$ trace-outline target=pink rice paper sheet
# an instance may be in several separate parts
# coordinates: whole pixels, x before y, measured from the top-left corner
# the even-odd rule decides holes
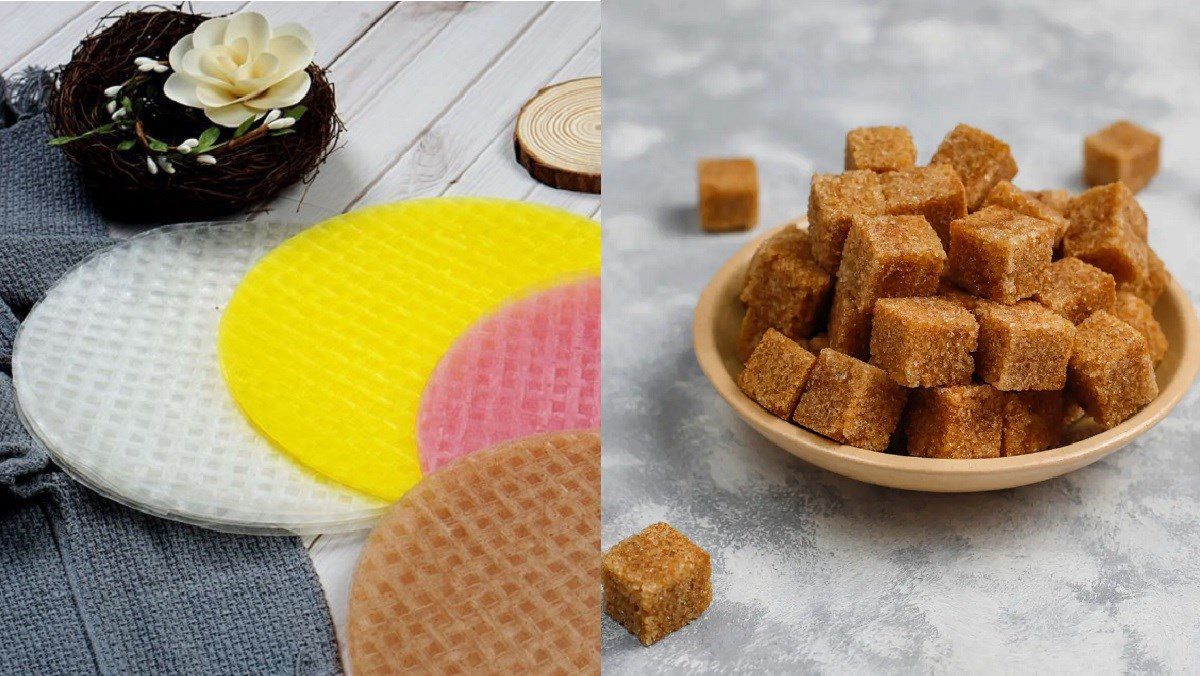
[[[484,318],[468,329],[441,359],[423,393],[418,420],[418,440],[422,470],[426,475],[462,456],[499,443],[537,433],[600,428],[601,292],[599,278],[591,278],[534,293]]]

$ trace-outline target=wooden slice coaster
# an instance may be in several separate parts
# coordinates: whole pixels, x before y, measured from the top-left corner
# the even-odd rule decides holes
[[[601,192],[601,77],[587,77],[554,84],[542,89],[523,106],[518,116],[514,135],[515,149],[518,162],[527,169],[533,178],[552,187],[597,194]]]
[[[413,672],[443,674],[518,673],[599,674],[600,540],[600,437],[597,431],[552,433],[524,438],[471,454],[426,477],[389,510],[371,534],[354,575],[349,608],[349,650],[355,673],[364,676]]]

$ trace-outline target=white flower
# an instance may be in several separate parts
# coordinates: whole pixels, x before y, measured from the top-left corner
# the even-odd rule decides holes
[[[159,169],[153,158],[147,155],[146,162],[147,168],[150,174],[154,175],[158,173]]]
[[[296,105],[307,93],[312,81],[306,70],[313,58],[313,37],[299,24],[283,24],[272,29],[265,17],[255,12],[242,12],[229,17],[209,19],[200,24],[194,33],[181,39],[170,51],[169,62],[173,72],[164,83],[164,92],[167,97],[183,105],[204,109],[206,116],[217,125],[233,128],[252,117],[259,117],[273,109]]]
[[[165,157],[159,156],[156,160],[158,165],[162,168],[162,170],[168,174],[174,174],[177,172],[171,162]]]
[[[295,123],[295,119],[290,117],[285,117],[269,122],[266,126],[271,130],[285,129],[294,125]]]
[[[201,154],[196,157],[196,161],[201,164],[210,165],[214,165],[218,162],[215,157],[209,154]]]
[[[119,93],[122,87],[121,85],[116,85],[108,87],[104,90],[104,94],[107,98],[114,99]]]
[[[279,109],[273,109],[269,111],[263,121],[263,123],[268,125],[281,117],[282,113]]]
[[[106,111],[111,115],[115,113],[117,109],[117,101],[109,101],[106,107]]]

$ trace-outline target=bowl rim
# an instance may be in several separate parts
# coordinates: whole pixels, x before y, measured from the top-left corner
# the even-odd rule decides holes
[[[718,348],[715,328],[718,311],[730,285],[741,275],[760,243],[786,227],[806,227],[807,219],[802,217],[764,233],[742,246],[713,275],[700,295],[693,316],[693,347],[699,366],[718,393],[742,419],[762,434],[790,440],[792,445],[773,442],[788,452],[811,462],[799,448],[845,464],[915,476],[964,477],[1018,475],[1041,469],[1081,467],[1122,447],[1160,422],[1183,399],[1200,369],[1200,347],[1195,340],[1184,340],[1175,374],[1154,400],[1131,418],[1112,428],[1071,444],[1025,455],[982,459],[949,459],[916,457],[868,450],[838,443],[772,415],[743,393],[725,366]],[[1181,310],[1184,337],[1200,337],[1200,325],[1194,307],[1183,289],[1172,276],[1164,292]]]

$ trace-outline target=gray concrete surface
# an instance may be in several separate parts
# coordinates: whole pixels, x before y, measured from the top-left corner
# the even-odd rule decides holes
[[[944,133],[960,120],[982,127],[1011,142],[1020,167],[1018,186],[1080,189],[1081,137],[1119,117],[1131,117],[1164,135],[1164,169],[1139,198],[1150,217],[1151,241],[1194,300],[1200,290],[1200,46],[1200,9],[1180,3],[1078,2],[689,2],[606,0],[603,7],[605,100],[604,437],[604,547],[660,519],[674,524],[713,554],[715,600],[702,619],[647,649],[607,617],[602,628],[606,674],[671,672],[986,673],[1046,671],[1070,673],[1197,672],[1200,662],[1200,397],[1194,388],[1168,420],[1112,457],[1060,479],[1016,490],[970,495],[915,494],[865,485],[814,468],[774,447],[737,419],[703,378],[691,351],[690,315],[703,284],[749,235],[705,236],[695,223],[695,158],[736,153],[756,157],[761,175],[763,227],[803,213],[812,171],[839,171],[845,130],[864,124],[905,124],[913,131],[924,163]]]

